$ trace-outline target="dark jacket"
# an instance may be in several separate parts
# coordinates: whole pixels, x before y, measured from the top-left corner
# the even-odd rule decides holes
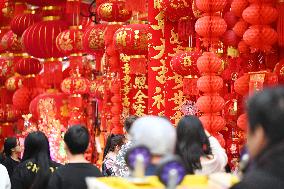
[[[231,188],[232,189],[284,189],[284,142],[281,143],[276,145],[275,146],[265,150],[258,158],[257,157],[253,163],[252,161],[252,166],[246,174],[241,182]]]

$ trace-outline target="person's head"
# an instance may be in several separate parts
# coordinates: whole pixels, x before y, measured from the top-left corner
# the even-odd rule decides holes
[[[124,141],[124,135],[115,135],[113,134],[108,137],[104,152],[104,157],[108,154],[106,153],[113,152],[117,153],[122,145],[123,145]]]
[[[67,153],[69,153],[73,155],[82,154],[84,154],[88,147],[90,138],[87,128],[81,125],[73,125],[75,126],[71,126],[67,131],[64,136],[64,141],[67,147]]]
[[[131,115],[125,119],[124,124],[124,129],[126,133],[129,133],[130,129],[135,121],[136,120],[138,119],[138,116],[134,115]]]
[[[267,88],[260,92],[254,94],[247,102],[247,108],[249,125],[248,129],[247,144],[248,150],[251,158],[254,158],[260,154],[263,150],[283,141],[284,141],[284,129],[283,125],[284,121],[284,87],[278,87],[276,88]]]
[[[7,157],[13,156],[11,155],[13,154],[17,154],[19,153],[21,149],[20,150],[20,146],[19,142],[16,137],[8,137],[4,142],[4,152]]]
[[[146,146],[154,157],[161,157],[167,154],[173,154],[175,150],[176,138],[176,133],[175,129],[169,121],[163,118],[154,116],[146,116],[136,120],[130,130],[130,135],[132,138],[133,143],[134,141],[134,145],[142,145]]]
[[[202,124],[200,120],[197,117],[189,115],[191,116],[184,116],[179,122],[177,126],[177,139],[176,152],[183,160],[188,172],[193,173],[195,169],[201,169],[200,157],[202,156],[206,156],[211,154],[211,150],[209,140],[206,134]]]
[[[39,168],[37,172],[36,171],[36,176],[30,188],[33,189],[43,188],[47,185],[49,178],[50,174],[50,170],[49,168],[51,159],[50,154],[49,143],[47,138],[44,133],[40,131],[35,131],[37,132],[32,132],[28,134],[29,135],[25,138],[24,147],[24,152],[23,156],[22,161],[31,161],[35,163],[36,163]]]

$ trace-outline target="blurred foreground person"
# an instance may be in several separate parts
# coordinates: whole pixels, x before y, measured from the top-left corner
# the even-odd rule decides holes
[[[15,168],[20,162],[19,156],[21,151],[21,150],[19,142],[16,137],[10,137],[6,139],[4,143],[4,151],[5,157],[3,163],[3,164],[6,168],[10,177],[11,177]]]
[[[247,144],[250,160],[250,167],[240,183],[232,187],[232,189],[284,189],[284,125],[284,87],[280,87],[276,88],[265,89],[264,91],[257,93],[248,100],[247,108],[249,124],[247,138]]]
[[[208,175],[213,173],[225,171],[225,167],[227,163],[228,159],[224,149],[221,146],[216,138],[212,136],[206,131],[205,131],[201,122],[197,117],[193,116],[184,116],[179,122],[177,126],[177,139],[176,152],[182,159],[186,167],[188,173],[193,174],[204,174]]]
[[[132,138],[133,144],[138,146],[141,145],[147,147],[152,155],[151,164],[146,168],[145,175],[147,176],[156,174],[157,165],[158,165],[163,157],[170,154],[174,154],[176,142],[176,133],[175,129],[170,122],[166,119],[160,117],[152,116],[146,116],[136,120],[130,130],[130,135]]]
[[[1,174],[0,179],[0,189],[10,189],[11,187],[10,179],[8,173],[7,169],[1,164],[0,165],[0,176]]]
[[[88,147],[89,143],[89,138],[90,138],[88,130],[83,126],[79,125],[75,125],[70,127],[67,131],[64,136],[64,140],[66,147],[67,156],[69,163],[63,166],[59,167],[51,177],[48,185],[48,189],[87,189],[87,186],[85,180],[86,177],[98,177],[102,176],[98,168],[90,163],[85,159],[84,154]]]
[[[60,164],[52,161],[50,155],[49,143],[47,138],[44,133],[40,132],[41,131],[37,131],[29,134],[26,138],[24,144],[24,152],[23,156],[22,161],[15,169],[13,175],[11,179],[12,189],[45,189],[48,183],[49,178],[51,174]]]

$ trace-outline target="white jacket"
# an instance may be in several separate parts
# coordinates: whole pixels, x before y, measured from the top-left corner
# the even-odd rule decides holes
[[[0,176],[1,174],[0,179],[0,189],[10,189],[11,187],[10,179],[6,167],[1,164],[0,165]]]

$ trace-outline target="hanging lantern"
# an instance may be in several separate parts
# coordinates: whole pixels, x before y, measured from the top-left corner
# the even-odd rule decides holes
[[[41,18],[38,14],[21,14],[16,16],[15,16],[11,22],[11,29],[16,35],[21,36],[27,28],[31,26],[37,22],[38,22],[42,19]]]
[[[19,119],[21,115],[21,112],[12,105],[11,104],[7,104],[6,107],[6,111],[5,109],[6,115],[6,121],[10,122],[14,122],[18,120],[16,119]]]
[[[248,1],[246,0],[233,0],[233,1],[231,5],[231,10],[236,16],[241,17],[242,17],[242,13],[248,5]]]
[[[274,29],[270,27],[265,25],[263,26],[257,25],[253,25],[244,33],[243,38],[245,42],[253,48],[258,49],[256,50],[268,51],[272,48],[270,47],[277,42],[277,37],[278,37],[277,33]]]
[[[190,16],[193,14],[192,11],[192,0],[187,1],[177,0],[163,0],[162,3],[162,8],[166,17],[170,20],[172,21],[176,21],[180,19],[181,17]]]
[[[7,79],[5,85],[6,89],[10,91],[14,91],[22,87],[23,83],[23,78],[21,76],[15,75],[17,76],[13,76]]]
[[[216,54],[211,52],[204,52],[202,56],[198,58],[197,62],[197,66],[200,73],[206,74],[211,73],[216,73],[220,71],[221,71],[222,67],[222,62],[220,58],[218,58]]]
[[[57,49],[56,44],[56,38],[58,34],[67,29],[67,26],[63,21],[59,20],[51,20],[47,21],[42,21],[35,24],[26,29],[22,36],[22,42],[26,51],[26,52],[35,57],[40,58],[52,58],[50,57],[56,58],[63,57],[64,53],[61,52]]]
[[[222,18],[218,16],[205,16],[200,18],[196,21],[195,28],[196,31],[200,36],[209,38],[212,37],[212,38],[221,36],[222,35],[223,35],[227,28],[227,25],[223,18]]]
[[[61,90],[66,94],[85,94],[89,92],[89,80],[80,76],[80,74],[76,73],[70,77],[63,80],[61,84]]]
[[[121,1],[113,1],[115,2],[103,3],[97,8],[97,14],[101,20],[109,22],[125,22],[130,19],[132,15],[132,11],[129,10],[125,8],[125,2]]]
[[[253,25],[259,25],[257,24],[266,25],[271,24],[277,20],[278,14],[277,9],[272,6],[268,4],[252,4],[244,10],[242,14],[243,19],[247,22]]]
[[[237,121],[237,125],[241,130],[246,131],[247,131],[248,125],[247,114],[241,114],[238,119]]]
[[[31,101],[38,93],[36,90],[31,90],[25,86],[17,90],[16,91],[13,96],[13,103],[14,107],[20,110],[24,113],[28,113],[27,112],[29,108],[29,105]]]
[[[206,130],[210,132],[211,133],[215,133],[222,130],[225,126],[226,125],[226,121],[220,116],[219,116],[212,114],[207,114],[205,115],[204,115],[200,117],[199,118],[202,123],[202,124]]]
[[[82,52],[83,48],[83,32],[81,29],[75,28],[70,28],[72,29],[65,30],[58,34],[58,35],[56,38],[56,45],[59,51],[61,51],[66,56]]]
[[[238,21],[238,17],[231,11],[227,12],[224,14],[224,20],[226,21],[228,29],[232,29]]]
[[[227,30],[224,34],[222,38],[223,40],[224,45],[228,46],[237,47],[240,40],[240,39],[235,33],[233,30]]]
[[[14,34],[12,30],[9,31],[2,37],[1,44],[2,45],[4,49],[8,50],[8,51],[13,53],[17,53],[22,51],[22,46],[19,38],[15,33]]]
[[[83,42],[84,50],[91,53],[103,54],[105,45],[105,33],[106,25],[101,24],[97,24],[97,25],[89,27],[85,30],[83,37]]]
[[[14,74],[14,68],[13,61],[10,60],[10,58],[0,58],[0,79],[2,84],[4,83],[6,79]]]
[[[238,45],[238,51],[242,54],[246,54],[250,52],[249,46],[243,41],[243,40],[239,42]]]
[[[235,25],[233,28],[233,30],[237,36],[241,37],[242,39],[244,32],[245,34],[246,29],[247,31],[248,26],[247,22],[246,22],[242,19],[240,19]]]
[[[247,95],[249,91],[249,84],[250,78],[248,74],[246,74],[236,80],[234,84],[234,88],[237,93],[243,96]]]
[[[25,76],[28,75],[34,75],[39,74],[39,73],[42,69],[42,65],[39,60],[34,58],[28,57],[23,57],[23,58],[16,62],[15,67],[15,72],[19,73],[20,74]]]
[[[102,99],[103,97],[105,87],[103,82],[102,78],[98,78],[90,82],[89,92],[91,96],[98,98],[98,99]]]
[[[197,88],[201,91],[205,93],[212,93],[220,91],[223,87],[223,81],[221,77],[212,75],[207,75],[199,78],[197,82]]]
[[[214,13],[220,11],[221,11],[225,8],[227,1],[225,0],[196,0],[196,5],[198,9],[204,12],[209,13]]]
[[[202,96],[199,98],[198,99],[196,103],[197,108],[202,112],[218,112],[222,110],[225,104],[225,102],[223,98],[218,95],[212,95],[210,96]]]

